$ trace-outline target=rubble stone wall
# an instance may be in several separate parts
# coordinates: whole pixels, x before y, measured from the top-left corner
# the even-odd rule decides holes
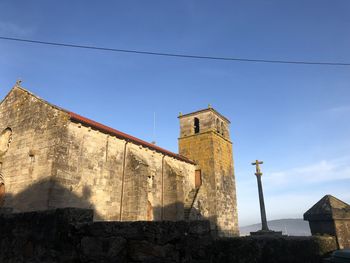
[[[340,249],[344,249],[345,248],[350,249],[350,219],[344,219],[342,220],[334,220],[335,227],[338,244]]]
[[[0,215],[0,262],[124,262],[174,262],[197,262],[206,263],[226,262],[235,263],[252,262],[261,263],[266,262],[275,263],[279,262],[318,263],[325,256],[337,248],[335,239],[331,237],[278,237],[272,238],[254,237],[238,237],[213,240],[210,230],[209,221],[180,221],[146,222],[142,221],[134,222],[92,222],[93,210],[64,208],[46,211]]]

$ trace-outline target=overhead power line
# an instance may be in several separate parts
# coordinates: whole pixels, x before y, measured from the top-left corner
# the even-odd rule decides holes
[[[174,57],[192,59],[220,60],[229,61],[247,62],[262,63],[294,64],[314,65],[331,66],[350,66],[350,63],[334,62],[323,62],[303,61],[281,60],[259,59],[240,58],[234,57],[223,57],[209,56],[197,55],[169,53],[155,52],[139,50],[120,49],[103,47],[73,44],[53,42],[42,41],[30,39],[15,38],[0,36],[0,40],[4,40],[21,42],[54,46],[75,48],[95,50],[103,51],[116,52],[129,53],[138,54],[159,56]]]

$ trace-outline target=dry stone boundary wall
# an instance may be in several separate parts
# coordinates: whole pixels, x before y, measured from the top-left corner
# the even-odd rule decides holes
[[[211,236],[209,221],[184,221],[172,222],[168,221],[156,222],[93,222],[93,211],[86,209],[67,208],[44,211],[13,214],[0,214],[0,262],[156,262],[241,262],[320,262],[322,256],[336,249],[336,243],[333,237],[309,237],[259,238],[241,237],[221,239],[215,239]]]

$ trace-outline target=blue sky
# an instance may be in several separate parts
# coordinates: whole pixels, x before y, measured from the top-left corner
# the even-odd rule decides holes
[[[179,129],[177,117],[180,111],[186,113],[203,108],[209,104],[231,120],[231,131],[233,143],[240,225],[259,222],[260,218],[254,168],[250,163],[257,158],[263,160],[263,179],[268,219],[299,217],[325,194],[331,194],[350,203],[350,67],[336,67],[195,60],[93,51],[0,41],[0,96],[4,97],[18,78],[22,78],[24,87],[53,103],[148,141],[153,141],[153,114],[156,113],[156,140],[158,145],[176,152]],[[350,1],[332,1],[318,0],[214,1],[168,0],[150,1],[50,1],[0,0],[0,35],[50,41],[149,51],[260,59],[350,62]]]

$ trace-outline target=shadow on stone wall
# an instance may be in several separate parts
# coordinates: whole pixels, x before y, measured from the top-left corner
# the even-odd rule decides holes
[[[15,213],[48,210],[58,208],[77,208],[92,209],[94,212],[94,221],[103,221],[103,216],[98,213],[94,204],[90,200],[92,189],[85,185],[80,196],[73,192],[72,190],[65,187],[57,180],[53,179],[54,180],[44,180],[38,181],[28,187],[24,190],[15,195],[7,194],[5,196],[5,206],[0,209],[0,213]],[[179,221],[184,220],[184,203],[180,202],[175,202],[163,207],[157,206],[152,208],[153,217],[151,218],[155,221]],[[194,208],[191,209],[191,220],[202,221],[209,221],[212,235],[213,237],[222,236],[234,236],[238,233],[231,233],[223,232],[215,223],[217,218],[213,217],[205,217],[201,216],[201,212]],[[146,217],[144,221],[148,221]],[[127,219],[122,221],[128,221]]]
[[[7,193],[5,195],[5,200],[4,205],[1,209],[0,212],[5,213],[16,213],[47,210],[58,208],[77,208],[92,209],[94,212],[94,221],[103,221],[103,216],[96,211],[96,207],[90,200],[93,190],[88,186],[83,186],[81,193],[81,195],[78,195],[68,188],[62,185],[58,180],[53,179],[51,180],[44,180],[38,181],[28,186],[27,188],[15,195]],[[184,220],[184,204],[181,202],[175,202],[163,207],[158,206],[152,207],[151,211],[152,215],[150,219],[145,218],[144,221],[152,220],[157,221],[175,221]],[[200,212],[193,209],[193,213],[197,215],[195,220],[214,220],[214,218],[204,218],[199,216]],[[122,221],[128,221],[124,215],[125,220]]]
[[[54,179],[52,180],[44,180],[38,181],[28,187],[22,191],[15,195],[6,193],[4,205],[0,211],[3,213],[15,213],[47,210],[57,208],[64,208],[68,207],[90,209],[94,210],[94,220],[101,220],[102,216],[97,213],[94,205],[90,202],[91,192],[91,188],[87,186],[83,187],[81,196],[78,195],[71,190],[61,185],[59,181]]]
[[[215,223],[216,221],[216,217],[203,217],[200,211],[195,208],[191,208],[191,214],[190,219],[186,220],[184,218],[184,204],[181,202],[176,202],[163,207],[157,206],[153,208],[153,215],[156,220],[153,221],[209,221],[211,233],[214,238],[218,237],[218,235],[223,236],[238,236],[237,233],[227,232],[222,231],[219,226]]]

